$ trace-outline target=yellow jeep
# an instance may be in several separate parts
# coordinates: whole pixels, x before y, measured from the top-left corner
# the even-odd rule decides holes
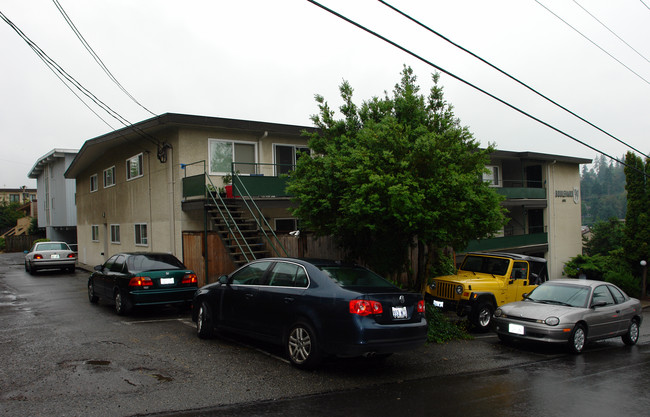
[[[453,310],[460,316],[468,316],[471,323],[480,329],[485,331],[489,329],[492,319],[492,315],[497,307],[507,303],[522,300],[524,294],[529,292],[537,286],[548,279],[546,259],[510,253],[467,253],[456,275],[436,277],[427,287],[425,293],[425,299],[436,306],[446,310]]]

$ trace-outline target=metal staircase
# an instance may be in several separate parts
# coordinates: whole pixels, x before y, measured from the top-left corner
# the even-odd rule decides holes
[[[206,210],[211,220],[214,229],[218,234],[232,261],[238,267],[254,260],[272,256],[287,257],[287,252],[266,220],[255,201],[237,175],[233,175],[233,181],[239,183],[237,188],[241,195],[237,198],[224,198],[219,194],[207,193]],[[207,187],[214,190],[214,185]],[[206,176],[210,184],[210,179]]]

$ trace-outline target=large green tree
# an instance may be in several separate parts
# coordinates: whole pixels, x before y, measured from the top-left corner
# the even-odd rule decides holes
[[[488,236],[504,226],[504,212],[500,205],[501,198],[481,178],[493,147],[482,149],[467,128],[460,125],[451,105],[444,100],[438,74],[433,74],[433,86],[426,97],[420,93],[412,69],[404,66],[400,82],[395,85],[391,97],[386,91],[383,98],[374,97],[358,106],[353,102],[353,88],[345,80],[340,86],[342,118],[338,119],[322,96],[316,95],[320,113],[311,117],[318,129],[310,135],[309,145],[313,152],[313,158],[301,158],[289,182],[289,190],[300,204],[293,211],[304,227],[321,235],[331,235],[337,238],[353,259],[360,258],[383,274],[409,273],[409,287],[421,289],[426,284],[431,265],[437,262],[444,248],[464,249],[469,240]],[[409,247],[417,244],[418,268],[413,270],[408,258]]]

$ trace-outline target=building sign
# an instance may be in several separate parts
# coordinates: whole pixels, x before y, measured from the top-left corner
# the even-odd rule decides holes
[[[575,204],[578,204],[579,200],[579,191],[577,187],[574,187],[573,190],[556,190],[555,193],[555,197],[558,198],[572,198]]]

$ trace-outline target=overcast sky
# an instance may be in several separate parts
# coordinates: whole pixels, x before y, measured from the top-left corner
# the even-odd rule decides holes
[[[334,109],[340,106],[338,87],[344,79],[352,83],[357,103],[392,90],[405,63],[413,68],[424,93],[430,88],[432,67],[304,0],[175,1],[161,0],[58,0],[74,24],[115,77],[143,105],[156,114],[170,112],[311,126],[310,116],[318,111],[313,95],[322,94]],[[394,6],[524,82],[609,133],[645,153],[650,153],[650,0],[456,0],[452,1],[386,0]],[[96,107],[92,107],[111,127],[95,115],[57,78],[8,24],[0,20],[0,43],[2,54],[0,73],[0,187],[36,186],[27,174],[38,158],[55,148],[78,149],[88,140],[123,126]],[[322,4],[377,32],[439,66],[606,153],[620,158],[629,148],[551,105],[497,72],[407,20],[376,0],[321,0]],[[91,92],[132,124],[152,117],[112,83],[81,44],[51,0],[0,0],[0,11],[48,55]],[[599,154],[501,104],[445,74],[441,78],[447,100],[454,105],[456,114],[482,144],[494,143],[501,150],[528,151],[592,158]],[[623,66],[538,4],[542,3],[629,68]],[[579,7],[586,9],[637,51],[630,48]]]

